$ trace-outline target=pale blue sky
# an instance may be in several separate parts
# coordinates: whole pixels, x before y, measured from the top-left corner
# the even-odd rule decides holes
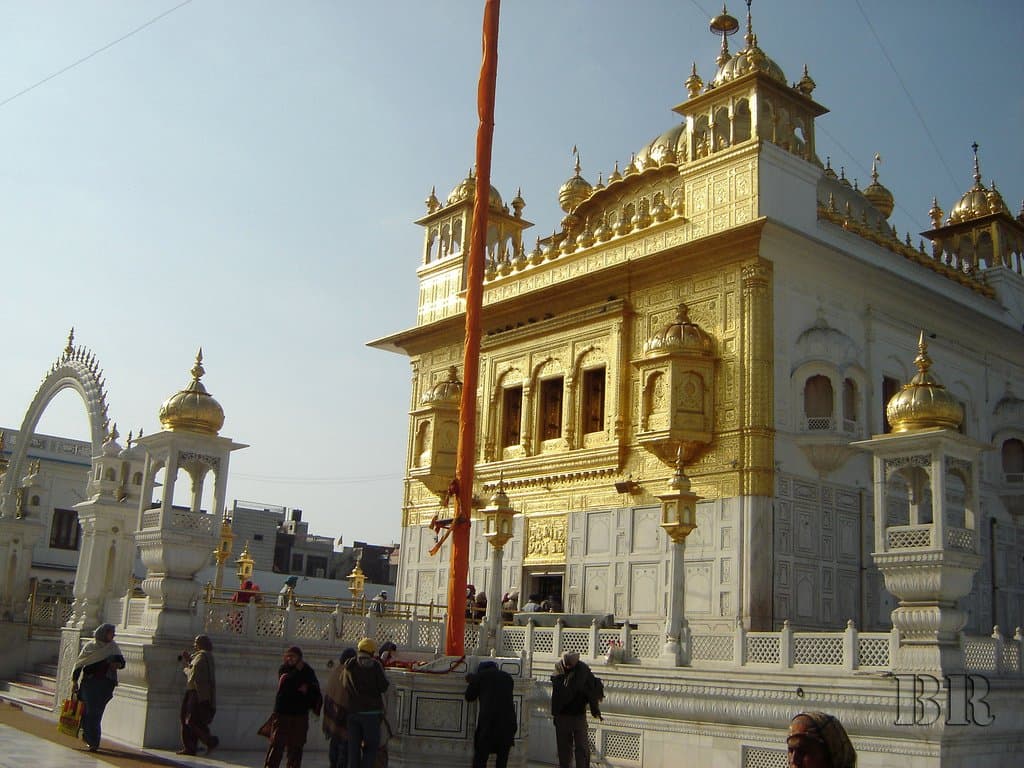
[[[186,383],[196,347],[205,347],[208,386],[228,414],[222,434],[252,446],[234,456],[228,496],[303,508],[316,532],[384,543],[398,539],[411,374],[404,358],[365,348],[365,342],[411,325],[415,316],[415,269],[421,258],[423,201],[435,183],[442,200],[472,165],[482,3],[471,0],[400,0],[389,3],[193,1],[108,50],[0,107],[0,250],[3,260],[4,367],[0,382],[0,424],[17,428],[45,370],[61,351],[70,325],[106,369],[112,415],[122,429],[155,430],[161,401]],[[818,87],[813,96],[832,111],[818,121],[818,153],[867,184],[872,155],[882,153],[881,180],[897,197],[893,221],[901,233],[926,230],[932,194],[946,211],[971,184],[971,142],[979,142],[986,185],[993,176],[1014,214],[1024,197],[1022,149],[1024,8],[1019,2],[754,0],[754,24],[760,45],[794,82],[807,62]],[[719,42],[706,27],[720,6],[711,0],[506,0],[502,7],[493,181],[507,201],[521,185],[535,234],[549,234],[560,218],[556,189],[571,173],[573,143],[591,181],[676,122],[692,60],[705,78],[712,76]],[[0,102],[176,6],[175,0],[39,2],[0,3]],[[85,413],[75,396],[65,392],[43,417],[42,432],[86,436]],[[743,21],[745,7],[734,2],[730,10]],[[913,97],[912,105],[886,56]]]

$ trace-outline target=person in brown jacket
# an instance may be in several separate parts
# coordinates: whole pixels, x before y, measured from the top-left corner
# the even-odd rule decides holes
[[[348,660],[341,671],[341,695],[340,708],[347,712],[348,750],[348,768],[372,768],[380,745],[381,722],[384,715],[384,705],[383,694],[390,685],[381,664],[374,656],[377,651],[377,643],[372,639],[364,636],[358,644],[356,657]]]
[[[207,756],[215,750],[219,743],[218,737],[212,735],[209,728],[216,711],[216,686],[212,648],[212,642],[207,635],[199,635],[194,638],[194,650],[191,654],[187,649],[180,658],[185,663],[186,689],[180,711],[182,748],[178,750],[178,754],[195,755],[200,741],[207,746]]]

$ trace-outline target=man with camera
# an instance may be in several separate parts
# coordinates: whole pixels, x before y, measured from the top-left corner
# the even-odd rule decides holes
[[[212,735],[209,728],[216,711],[216,688],[211,639],[205,635],[198,635],[194,641],[193,651],[185,650],[178,658],[183,664],[186,677],[186,689],[181,708],[181,733],[182,747],[177,754],[196,755],[199,742],[206,744],[207,756],[215,750],[219,743],[218,737]]]

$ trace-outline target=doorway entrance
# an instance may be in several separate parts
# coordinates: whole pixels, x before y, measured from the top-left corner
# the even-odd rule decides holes
[[[551,597],[556,599],[559,608],[558,612],[563,611],[563,593],[564,571],[545,570],[529,571],[525,574],[524,583],[526,587],[521,597],[521,604],[525,604],[533,594],[539,596],[539,603]]]

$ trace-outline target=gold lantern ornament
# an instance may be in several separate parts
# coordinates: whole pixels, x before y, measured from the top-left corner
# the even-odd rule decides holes
[[[363,596],[366,579],[367,578],[361,567],[361,552],[353,569],[346,578],[349,590],[354,600],[358,600]]]
[[[483,536],[495,549],[501,549],[513,536],[515,510],[510,506],[509,499],[504,489],[503,477],[499,483],[487,506],[480,510],[479,514],[483,517],[484,527]]]
[[[670,493],[659,496],[662,512],[661,526],[675,543],[682,543],[697,526],[697,502],[702,498],[691,491],[690,482],[684,472],[684,452],[681,446],[677,454],[676,469],[669,483]]]
[[[254,570],[254,560],[248,550],[248,541],[246,541],[242,552],[240,556],[236,561],[236,574],[239,580],[241,586],[247,580],[252,578]]]

